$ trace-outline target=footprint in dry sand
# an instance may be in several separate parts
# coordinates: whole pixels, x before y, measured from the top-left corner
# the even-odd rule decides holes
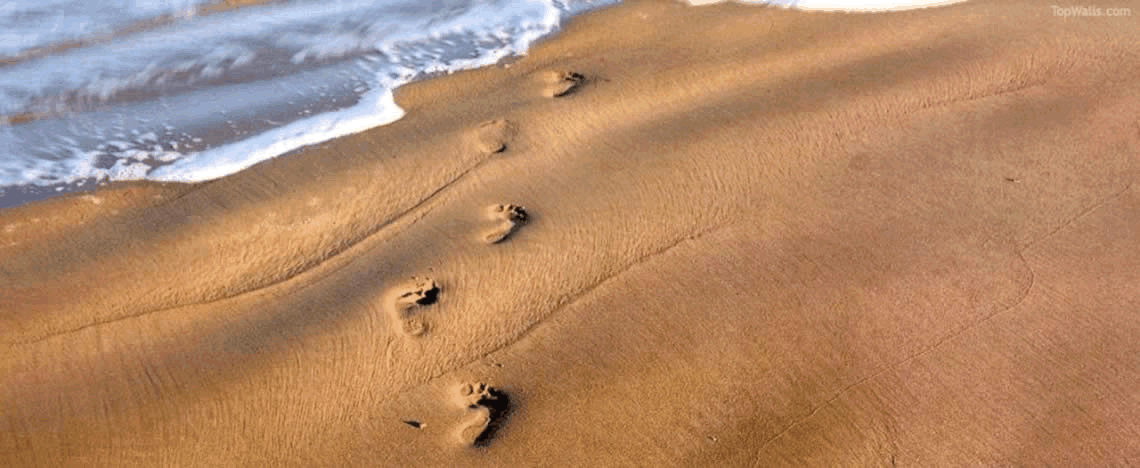
[[[419,336],[426,332],[427,328],[426,322],[419,316],[420,308],[437,302],[440,289],[437,283],[430,278],[412,277],[410,281],[395,290],[392,297],[388,300],[387,307],[390,315],[396,322],[401,324],[401,331],[410,336]]]
[[[511,126],[508,121],[500,119],[482,122],[474,132],[475,145],[480,152],[486,154],[491,154],[505,151],[511,132]]]
[[[567,95],[577,90],[586,80],[583,75],[572,71],[555,70],[543,72],[542,78],[545,83],[544,94],[548,97],[555,98]]]
[[[494,227],[490,228],[483,232],[482,237],[484,241],[491,244],[498,243],[504,240],[512,234],[523,224],[527,221],[528,216],[524,208],[518,205],[506,204],[497,204],[487,208],[486,213],[487,217],[495,223]]]
[[[457,429],[455,435],[459,443],[468,446],[481,446],[486,444],[492,437],[502,422],[509,406],[509,399],[505,394],[481,382],[475,383],[464,383],[458,387],[453,400],[457,405],[466,409],[466,414]]]

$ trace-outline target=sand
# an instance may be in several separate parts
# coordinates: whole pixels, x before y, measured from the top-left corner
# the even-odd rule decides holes
[[[216,181],[196,185],[129,183],[0,212],[0,466],[1124,466],[1140,464],[1140,258],[1140,194],[1134,186],[1140,166],[1140,19],[1054,16],[1047,1],[979,1],[905,12],[853,14],[722,4],[694,7],[666,1],[637,1],[581,16],[519,61],[409,84],[395,95],[408,115],[394,123],[299,151]]]

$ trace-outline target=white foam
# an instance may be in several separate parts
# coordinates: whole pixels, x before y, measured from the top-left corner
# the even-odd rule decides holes
[[[410,81],[418,73],[408,68],[397,78],[388,80],[378,89],[365,93],[358,104],[348,109],[310,117],[238,142],[194,155],[170,165],[161,167],[148,174],[147,179],[162,181],[197,182],[209,180],[237,172],[254,164],[303,147],[390,123],[402,117],[405,112],[395,103],[392,90]],[[542,6],[544,14],[540,17],[522,19],[515,24],[524,30],[508,46],[487,50],[470,59],[440,60],[422,61],[420,71],[426,73],[447,72],[490,65],[511,54],[523,54],[532,42],[557,28],[561,13],[551,2],[539,1],[534,3]],[[362,47],[358,42],[340,37],[321,39],[297,54],[318,59],[342,55]],[[463,17],[444,28],[432,30],[428,36],[441,39],[445,34],[472,30],[484,18]],[[500,27],[498,31],[501,38],[510,38]],[[298,61],[296,54],[291,61]]]
[[[402,117],[405,112],[395,104],[390,88],[368,92],[359,104],[344,111],[325,114],[297,121],[293,123],[229,145],[190,155],[170,165],[160,167],[146,175],[148,179],[164,181],[196,182],[209,180],[237,172],[252,165],[304,146],[319,143],[333,138],[366,130],[373,127],[390,123]]]
[[[206,16],[0,68],[0,112],[9,114],[29,112],[54,116],[15,125],[0,125],[0,186],[49,185],[92,178],[116,180],[143,179],[196,182],[221,177],[298,148],[392,122],[404,114],[392,99],[392,89],[424,73],[449,72],[492,64],[506,56],[524,53],[535,40],[555,30],[565,15],[607,4],[614,0],[443,0],[426,5],[414,0],[341,0],[336,2],[294,1]],[[126,100],[120,96],[144,96]]]

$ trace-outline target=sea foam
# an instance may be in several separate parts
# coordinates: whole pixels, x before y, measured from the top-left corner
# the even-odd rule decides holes
[[[489,65],[511,55],[522,55],[534,41],[555,31],[567,16],[608,3],[604,1],[512,0],[448,0],[431,2],[379,0],[298,1],[255,6],[206,16],[184,14],[168,24],[37,56],[20,56],[27,49],[48,47],[58,40],[83,40],[85,31],[114,31],[123,21],[93,14],[53,24],[50,14],[39,26],[43,30],[74,28],[70,35],[35,34],[35,22],[25,21],[22,46],[0,50],[10,61],[0,69],[0,112],[11,124],[0,126],[0,188],[18,186],[48,186],[77,181],[142,179],[194,182],[221,177],[298,148],[391,122],[404,115],[391,96],[394,88],[429,73],[443,73]],[[139,7],[125,17],[138,18],[194,9],[195,1],[171,2]]]

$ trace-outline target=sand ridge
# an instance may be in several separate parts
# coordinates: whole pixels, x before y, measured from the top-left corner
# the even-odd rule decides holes
[[[1136,330],[1124,305],[1135,301],[1125,235],[1132,227],[1140,136],[1134,45],[1137,23],[1061,21],[1040,3],[969,3],[938,9],[861,16],[736,5],[694,7],[646,0],[585,15],[517,62],[414,83],[396,92],[406,118],[387,126],[305,149],[215,182],[185,187],[158,205],[129,198],[130,216],[110,215],[9,257],[0,266],[0,370],[0,461],[7,465],[568,466],[926,466],[1125,462],[1138,456],[1133,372]],[[44,203],[0,214],[0,225],[47,211]],[[108,197],[115,189],[67,198],[79,209],[83,196]]]

